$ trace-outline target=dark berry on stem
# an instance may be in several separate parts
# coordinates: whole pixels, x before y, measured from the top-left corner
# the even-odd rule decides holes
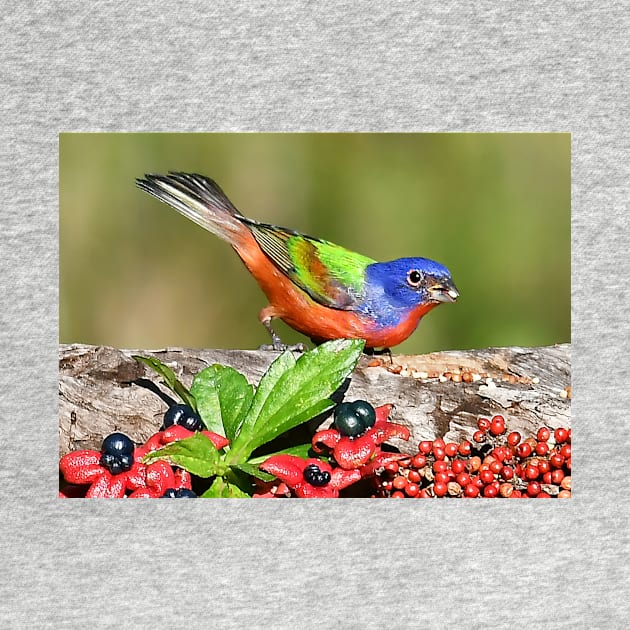
[[[331,476],[328,471],[323,471],[315,464],[310,464],[305,467],[303,474],[305,481],[311,485],[316,487],[320,487],[324,486],[330,482]]]
[[[351,403],[344,402],[339,404],[335,409],[334,414],[333,426],[343,435],[349,437],[356,437],[363,433],[365,429],[362,418],[357,415],[352,407]]]
[[[185,404],[177,404],[170,407],[164,414],[163,426],[165,429],[173,425],[179,425],[191,431],[199,431],[203,428],[203,424],[198,414],[189,406]]]
[[[113,475],[117,475],[131,469],[133,465],[133,459],[134,445],[130,438],[124,434],[120,433],[112,433],[102,441],[100,464],[105,468]]]
[[[101,453],[110,453],[115,455],[124,454],[133,454],[134,448],[134,444],[130,438],[124,434],[120,433],[112,433],[106,437],[103,441],[101,449]]]
[[[358,400],[351,403],[350,404],[354,414],[362,420],[364,431],[374,426],[376,420],[376,416],[374,408],[371,404],[363,400]]]

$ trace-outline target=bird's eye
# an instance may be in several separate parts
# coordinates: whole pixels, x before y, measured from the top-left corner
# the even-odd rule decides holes
[[[408,272],[407,279],[408,284],[413,287],[417,287],[422,282],[423,277],[420,271],[414,269]]]

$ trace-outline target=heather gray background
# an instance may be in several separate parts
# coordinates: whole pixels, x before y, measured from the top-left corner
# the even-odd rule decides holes
[[[7,628],[286,628],[474,627],[622,628],[628,620],[628,554],[626,454],[627,434],[627,281],[630,271],[625,234],[628,206],[628,4],[586,2],[478,3],[451,9],[444,3],[285,3],[56,3],[43,1],[4,6],[2,20],[2,149],[2,324],[0,472],[3,514],[1,530],[0,625]],[[406,130],[571,131],[573,135],[573,282],[574,409],[576,440],[576,497],[569,501],[287,501],[95,502],[57,500],[57,135],[60,131],[182,130]]]

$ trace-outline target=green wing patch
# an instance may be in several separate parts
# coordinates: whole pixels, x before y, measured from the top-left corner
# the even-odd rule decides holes
[[[302,235],[269,225],[257,224],[250,226],[254,236],[264,253],[297,285],[301,288],[313,299],[323,305],[343,310],[351,310],[363,296],[365,268],[376,261],[372,259],[329,242]]]

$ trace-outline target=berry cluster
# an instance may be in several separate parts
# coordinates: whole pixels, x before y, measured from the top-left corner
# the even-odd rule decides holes
[[[173,405],[165,414],[162,429],[153,435],[142,445],[136,447],[129,437],[121,433],[112,433],[103,440],[100,452],[93,450],[77,450],[63,456],[60,461],[60,470],[66,482],[58,495],[62,498],[74,497],[104,498],[192,498],[197,496],[192,490],[192,481],[190,472],[170,465],[165,461],[161,460],[148,464],[143,463],[143,458],[149,453],[171,443],[190,437],[203,428],[200,417],[187,405]],[[209,431],[201,431],[219,449],[230,443],[224,437]]]
[[[255,479],[254,497],[336,498],[348,487],[361,482],[353,491],[376,497],[411,498],[454,497],[566,498],[571,496],[571,429],[540,427],[535,437],[523,438],[518,431],[507,432],[504,416],[480,417],[471,441],[445,442],[442,438],[421,441],[415,454],[409,455],[382,448],[386,440],[393,438],[408,440],[410,434],[406,427],[389,421],[390,404],[375,408],[364,400],[338,404],[330,428],[319,431],[312,438],[312,449],[318,457],[305,459],[286,453],[270,456],[260,464],[260,469],[274,476],[276,480],[266,481]],[[60,469],[65,481],[60,497],[117,498],[194,498],[193,481],[204,481],[162,459],[145,464],[145,457],[153,451],[201,432],[220,450],[231,444],[225,437],[204,429],[199,417],[188,405],[173,405],[165,414],[162,428],[141,445],[135,446],[131,439],[122,433],[113,433],[104,439],[100,450],[76,450],[61,458]]]
[[[374,496],[399,498],[408,497],[423,498],[442,497],[567,498],[571,496],[571,429],[560,428],[553,431],[542,426],[534,437],[523,439],[519,432],[513,431],[506,435],[506,423],[502,415],[496,415],[491,418],[480,417],[472,441],[446,442],[441,438],[419,442],[417,454],[399,460],[386,463],[373,478]]]

